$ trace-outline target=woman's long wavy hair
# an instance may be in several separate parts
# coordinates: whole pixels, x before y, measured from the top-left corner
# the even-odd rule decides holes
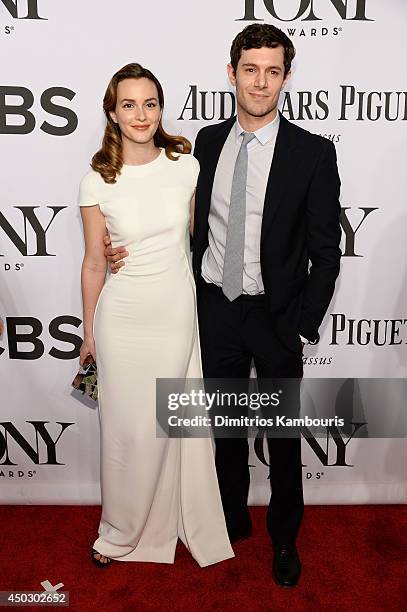
[[[115,183],[123,165],[123,153],[121,131],[119,126],[112,119],[109,113],[116,110],[117,96],[117,88],[120,81],[130,78],[138,79],[146,78],[152,81],[156,86],[158,94],[158,102],[162,111],[164,107],[164,96],[161,84],[152,72],[137,63],[132,63],[125,66],[114,74],[107,88],[103,101],[103,108],[107,121],[101,149],[92,157],[91,167],[100,174],[106,183]],[[158,127],[154,135],[154,142],[155,146],[164,148],[167,157],[175,162],[178,158],[180,153],[191,153],[191,142],[181,136],[174,136],[167,134],[163,128],[161,118]]]

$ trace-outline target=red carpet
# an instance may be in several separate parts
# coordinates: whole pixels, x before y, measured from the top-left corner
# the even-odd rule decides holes
[[[271,579],[271,548],[265,529],[265,508],[252,508],[254,527],[253,537],[235,546],[236,558],[201,570],[181,544],[178,548],[175,565],[164,565],[116,562],[109,568],[100,570],[92,564],[89,558],[90,543],[94,541],[100,514],[100,507],[56,506],[0,506],[1,541],[0,576],[0,590],[43,590],[39,583],[47,579],[54,585],[63,581],[63,589],[70,592],[70,610],[147,611],[186,611],[190,609],[251,612],[311,610],[315,612],[322,610],[391,610],[395,612],[405,608],[407,599],[407,508],[403,506],[373,506],[306,506],[303,527],[297,542],[303,564],[303,571],[299,586],[290,590],[278,588]]]

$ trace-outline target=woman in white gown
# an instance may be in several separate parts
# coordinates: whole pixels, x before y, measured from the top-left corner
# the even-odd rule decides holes
[[[85,252],[82,269],[84,339],[80,354],[81,365],[89,354],[97,361],[101,436],[101,472],[102,514],[97,538],[92,548],[92,561],[104,568],[113,560],[173,563],[178,537],[182,540],[201,567],[233,557],[225,523],[216,475],[211,438],[156,438],[156,415],[155,390],[156,378],[200,378],[201,370],[194,283],[189,258],[190,214],[199,167],[197,160],[190,155],[191,145],[186,139],[167,135],[161,125],[163,102],[162,88],[152,73],[137,64],[128,64],[114,75],[103,98],[107,123],[102,147],[92,159],[92,168],[81,181],[80,202],[85,240]],[[108,229],[113,245],[124,244],[129,254],[125,268],[105,282],[106,268],[103,239]]]

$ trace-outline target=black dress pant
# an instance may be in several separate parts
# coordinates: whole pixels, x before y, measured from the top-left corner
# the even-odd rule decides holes
[[[275,333],[266,295],[252,296],[242,295],[231,303],[224,295],[221,289],[200,279],[197,286],[198,298],[198,310],[203,371],[204,378],[249,378],[251,364],[253,359],[258,378],[301,378],[303,373],[302,351],[294,352],[283,344]],[[271,496],[267,514],[267,528],[274,544],[290,544],[294,543],[302,518],[304,506],[302,482],[301,441],[299,436],[294,438],[267,438],[270,461]],[[216,438],[216,467],[226,521],[229,533],[243,532],[252,526],[247,504],[250,481],[248,460],[249,447],[247,438]]]

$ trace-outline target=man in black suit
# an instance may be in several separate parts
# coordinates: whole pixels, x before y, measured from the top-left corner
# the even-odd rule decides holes
[[[279,94],[291,74],[290,70],[295,51],[291,41],[281,30],[270,25],[256,23],[245,28],[233,41],[228,72],[231,83],[236,87],[237,116],[222,123],[202,128],[196,139],[194,154],[200,162],[200,173],[196,190],[193,248],[193,269],[196,280],[203,370],[205,378],[248,379],[253,360],[259,379],[292,378],[300,379],[303,375],[302,350],[304,344],[319,341],[318,330],[332,297],[340,266],[339,181],[334,144],[291,124],[277,110]],[[273,545],[273,577],[281,586],[295,586],[302,568],[295,543],[304,510],[300,437],[269,438],[271,497],[267,515],[267,526]],[[232,543],[251,535],[251,522],[247,504],[250,479],[248,462],[249,448],[246,438],[217,438],[216,443],[216,465],[227,526]],[[108,258],[119,269],[124,249],[107,249]]]
[[[259,378],[302,378],[302,349],[304,343],[316,343],[319,339],[318,330],[332,297],[340,266],[339,181],[334,145],[328,140],[308,132],[288,122],[277,110],[279,95],[290,76],[291,62],[295,54],[291,40],[280,30],[267,24],[252,24],[238,34],[232,44],[228,76],[236,90],[237,116],[222,123],[202,128],[197,135],[194,154],[201,164],[195,199],[195,222],[193,244],[193,267],[198,293],[198,308],[204,378],[249,378],[252,359]],[[278,584],[294,587],[302,570],[295,543],[303,512],[302,471],[300,437],[269,439],[271,498],[267,516],[267,526],[274,548],[273,575]],[[216,464],[226,520],[231,541],[247,538],[251,532],[251,521],[247,506],[249,484],[248,441],[242,438],[229,439],[217,438],[216,443]],[[242,174],[245,185],[245,201],[242,205]],[[244,210],[243,229],[241,214],[232,207]]]

